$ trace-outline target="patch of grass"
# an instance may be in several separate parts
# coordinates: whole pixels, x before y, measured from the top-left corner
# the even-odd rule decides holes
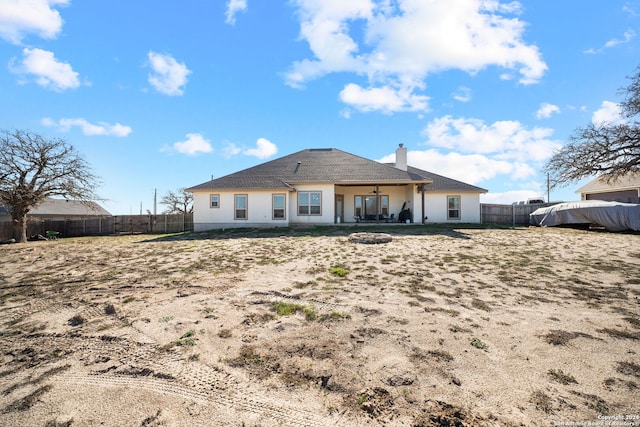
[[[74,316],[68,320],[68,324],[73,327],[79,326],[86,322],[86,319],[80,315],[76,315]]]
[[[179,346],[193,346],[196,344],[194,336],[195,336],[195,330],[189,330],[189,331],[182,335],[179,339],[175,341],[175,344]]]
[[[107,315],[116,315],[117,313],[115,306],[112,304],[107,304],[104,309],[104,313]]]
[[[4,413],[17,412],[22,412],[27,410],[37,403],[40,397],[52,389],[52,385],[47,384],[41,387],[40,387],[33,392],[26,396],[13,402],[4,408],[3,411]]]
[[[335,310],[332,310],[329,314],[325,314],[319,317],[321,321],[330,320],[344,320],[351,319],[351,315],[347,313],[340,312]]]
[[[218,332],[218,337],[223,338],[228,338],[232,337],[232,331],[229,329],[220,329]]]
[[[340,267],[334,267],[329,270],[329,272],[333,275],[335,275],[341,277],[345,277],[350,271],[350,270]]]
[[[213,308],[207,307],[203,309],[203,311],[205,314],[205,319],[217,319],[218,317],[217,315],[213,314],[215,310]]]
[[[427,312],[441,312],[449,315],[452,317],[456,317],[460,315],[460,312],[456,310],[439,307],[424,307],[424,311]]]
[[[261,355],[259,355],[253,347],[247,345],[243,345],[240,349],[239,354],[236,358],[230,359],[226,362],[230,365],[234,367],[245,367],[255,365],[261,365],[265,362]]]
[[[577,332],[570,332],[562,330],[550,330],[548,333],[542,336],[548,344],[555,345],[566,345],[572,340],[579,337],[594,339],[594,337],[588,334]]]
[[[621,330],[609,328],[598,329],[597,332],[606,334],[613,338],[621,339],[625,339],[640,340],[640,332],[632,332]]]
[[[427,354],[432,357],[439,361],[445,362],[449,362],[453,360],[454,358],[451,354],[445,351],[439,350],[431,350],[427,352]]]
[[[621,361],[617,362],[617,366],[618,365],[616,369],[619,373],[630,376],[634,376],[640,379],[640,365],[633,362],[628,362]]]
[[[630,317],[625,317],[622,319],[626,321],[629,323],[634,327],[636,328],[640,328],[640,318],[638,317],[634,317],[628,316]]]
[[[158,320],[161,323],[166,323],[174,319],[174,317],[170,315],[168,316],[164,316]]]
[[[571,390],[570,392],[575,395],[584,399],[585,399],[584,404],[589,408],[600,414],[605,414],[605,415],[609,413],[609,408],[607,402],[598,396],[590,394],[578,392],[578,391]]]
[[[473,347],[486,351],[488,351],[488,345],[479,339],[474,337],[474,338],[471,339],[470,343]]]
[[[564,385],[573,384],[578,384],[577,380],[571,375],[563,372],[562,370],[549,369],[547,373],[550,378],[555,381],[559,383]]]
[[[530,399],[531,403],[535,405],[536,409],[545,413],[552,413],[553,411],[552,398],[542,391],[538,390],[533,392]]]
[[[492,310],[490,306],[485,302],[477,298],[473,298],[471,305],[475,308],[486,311],[488,312]]]
[[[293,315],[297,313],[304,313],[305,319],[310,321],[317,319],[317,314],[314,308],[299,304],[293,303],[282,302],[278,302],[273,305],[273,310],[280,316],[288,316]]]

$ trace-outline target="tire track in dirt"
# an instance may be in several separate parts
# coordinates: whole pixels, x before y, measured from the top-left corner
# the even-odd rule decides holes
[[[187,361],[179,352],[163,348],[155,344],[133,342],[125,338],[109,336],[89,336],[76,334],[34,334],[18,337],[10,344],[6,342],[0,345],[1,350],[29,347],[41,350],[45,353],[54,348],[66,348],[72,351],[64,357],[81,363],[71,372],[64,372],[52,377],[49,381],[92,387],[117,386],[143,390],[230,409],[240,414],[247,413],[284,425],[318,427],[328,425],[325,418],[305,410],[286,405],[275,404],[268,399],[266,390],[256,391],[254,383],[251,388],[241,385],[231,374],[197,361]],[[24,378],[23,374],[16,374],[10,376]],[[2,382],[9,380],[5,377]]]

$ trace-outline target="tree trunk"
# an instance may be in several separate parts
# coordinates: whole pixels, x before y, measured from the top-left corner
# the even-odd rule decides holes
[[[27,242],[27,218],[26,213],[25,215],[21,215],[13,218],[14,236],[17,243],[22,243]]]

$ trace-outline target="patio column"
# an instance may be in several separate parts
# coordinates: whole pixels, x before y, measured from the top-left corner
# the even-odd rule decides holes
[[[379,223],[379,220],[381,208],[381,200],[380,196],[379,185],[376,185],[376,205],[377,209],[376,218],[376,223]]]

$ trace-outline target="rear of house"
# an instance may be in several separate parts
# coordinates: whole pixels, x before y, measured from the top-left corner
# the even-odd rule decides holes
[[[401,145],[396,152],[396,163],[383,164],[333,148],[304,150],[186,189],[194,194],[194,231],[239,227],[284,227],[292,225],[312,225],[365,222],[396,222],[400,219],[411,222],[457,222],[480,223],[479,195],[488,190],[408,166],[406,148]]]

